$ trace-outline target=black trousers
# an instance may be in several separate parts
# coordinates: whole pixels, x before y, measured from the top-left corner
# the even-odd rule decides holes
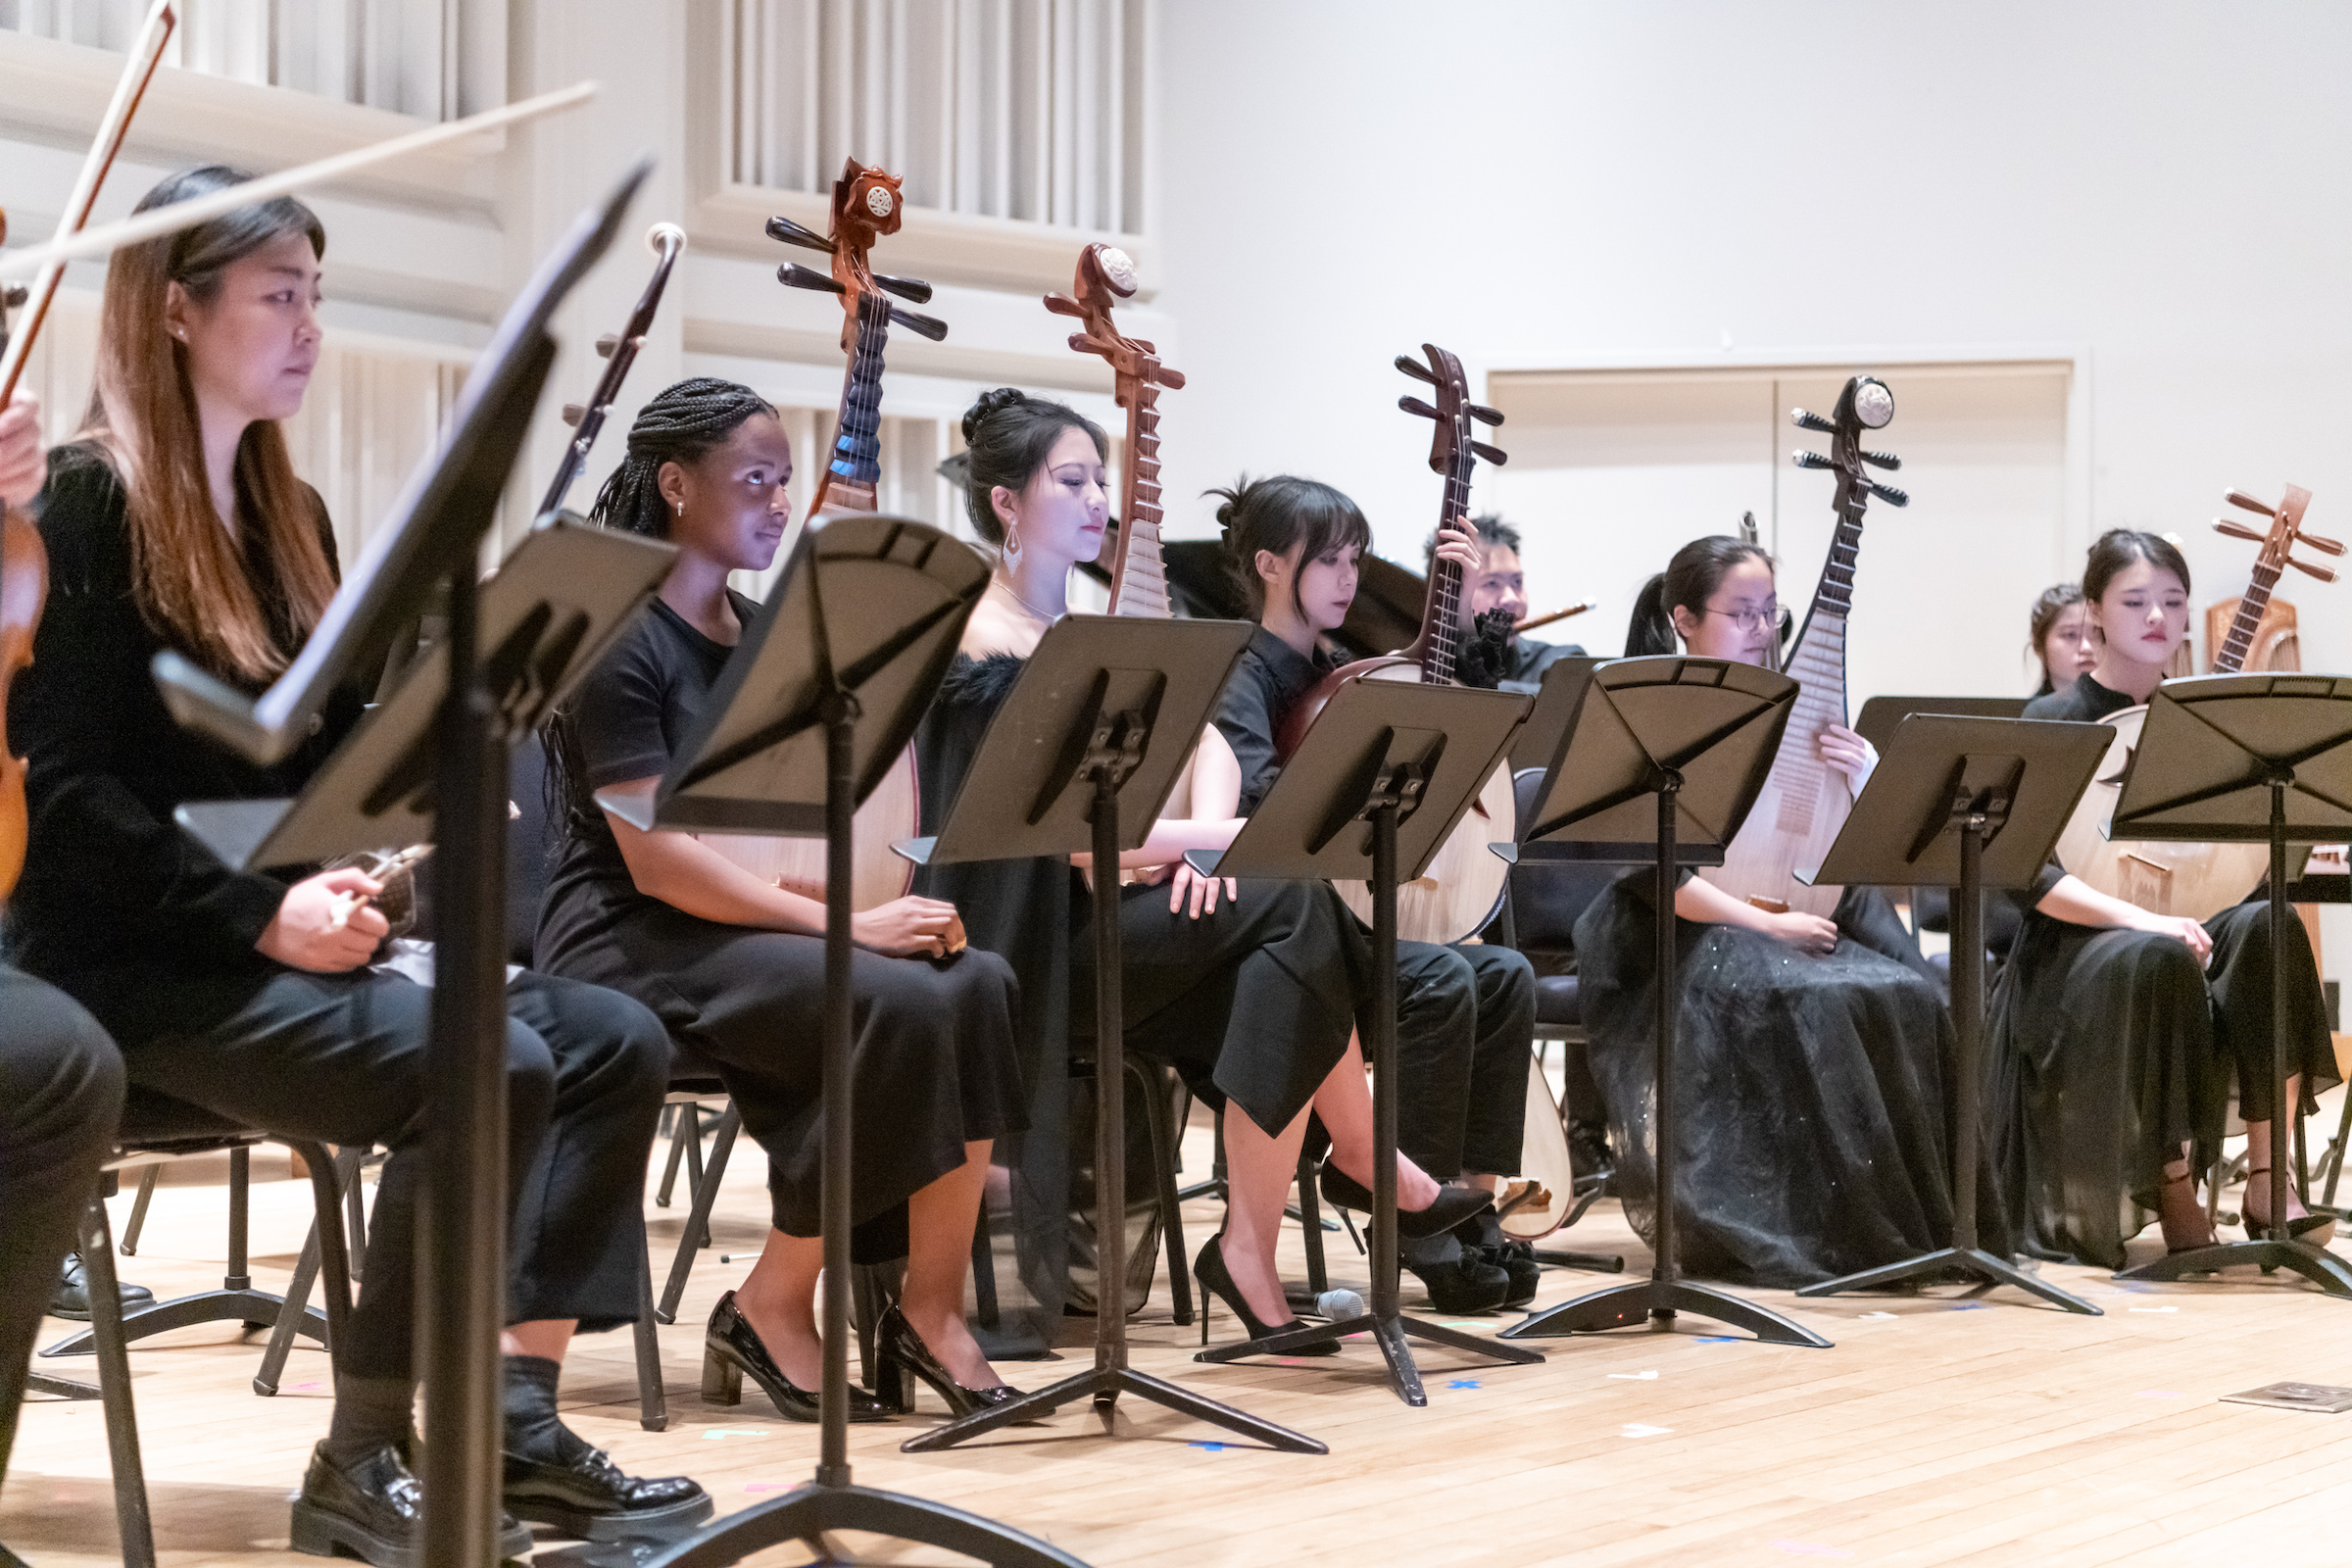
[[[57,1284],[61,1259],[74,1244],[78,1214],[94,1194],[99,1167],[112,1147],[124,1096],[123,1065],[113,1042],[83,1008],[61,992],[0,963],[0,1476],[5,1476],[35,1335]]]
[[[413,1377],[416,1213],[423,1151],[430,992],[402,977],[372,973],[313,974],[259,960],[232,968],[152,967],[74,980],[74,990],[121,1043],[130,1081],[271,1132],[344,1146],[383,1145],[388,1152],[373,1211],[366,1274],[347,1344],[337,1348],[338,1373],[372,1378]],[[508,987],[509,1322],[572,1319],[587,1333],[635,1322],[645,1243],[641,1201],[648,1156],[666,1084],[671,1047],[659,1021],[636,1002],[603,989],[526,972]]]
[[[820,1029],[825,999],[823,938],[718,924],[664,906],[630,914],[598,939],[539,956],[560,972],[620,990],[645,1002],[680,1043],[711,1059],[741,1113],[744,1128],[768,1155],[772,1225],[789,1236],[811,1237],[821,1232],[823,1114]],[[950,960],[894,957],[859,949],[853,953],[853,1220],[860,1228],[854,1249],[862,1262],[905,1255],[901,1205],[917,1191],[963,1165],[966,1145],[1021,1130],[1026,1116],[1014,1029],[1019,994],[1009,965],[997,954],[969,948]]]
[[[1535,979],[1530,961],[1514,950],[1493,945],[1441,946],[1414,942],[1398,942],[1398,1150],[1436,1179],[1451,1179],[1467,1169],[1490,1174],[1516,1174],[1523,1153],[1527,1078],[1535,1026]]]
[[[1129,1048],[1171,1059],[1209,1103],[1236,1102],[1258,1127],[1274,1135],[1294,1121],[1345,1054],[1360,998],[1369,994],[1369,945],[1354,917],[1326,883],[1239,880],[1237,897],[1198,918],[1169,910],[1169,888],[1131,885],[1121,888],[1122,1000]],[[1091,1039],[1096,1009],[1092,920],[1072,935],[1071,1033]]]

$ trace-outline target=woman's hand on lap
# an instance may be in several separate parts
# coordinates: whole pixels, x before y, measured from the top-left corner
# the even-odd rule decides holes
[[[1170,912],[1184,912],[1189,899],[1191,918],[1199,918],[1204,911],[1213,912],[1217,906],[1221,889],[1224,900],[1231,902],[1239,897],[1235,879],[1201,875],[1187,862],[1180,859],[1167,868],[1154,868],[1167,871],[1171,886]],[[1160,879],[1155,875],[1153,885]]]
[[[951,903],[909,895],[852,916],[852,937],[858,946],[892,956],[945,956],[956,920],[956,908]]]
[[[1792,910],[1767,916],[1771,934],[1800,952],[1819,956],[1827,956],[1833,952],[1838,939],[1838,929],[1832,920],[1800,911]]]
[[[293,968],[319,973],[343,973],[367,963],[389,930],[387,919],[371,906],[354,907],[357,898],[380,895],[383,886],[354,867],[322,872],[289,887],[276,914],[254,945],[262,955]]]
[[[2201,922],[2189,917],[2160,915],[2142,910],[2143,918],[2138,923],[2138,929],[2176,938],[2188,946],[2201,965],[2209,960],[2212,948],[2212,937]]]

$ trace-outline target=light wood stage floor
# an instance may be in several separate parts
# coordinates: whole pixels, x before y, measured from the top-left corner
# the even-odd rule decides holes
[[[1811,1557],[1859,1564],[2341,1564],[2352,1560],[2352,1419],[2221,1403],[2220,1396],[2279,1380],[2352,1385],[2352,1304],[2255,1274],[2188,1286],[2120,1288],[2099,1271],[2058,1267],[2050,1275],[2106,1310],[2095,1320],[2030,1305],[2012,1293],[1815,1300],[1754,1293],[1837,1343],[1824,1351],[1707,1337],[1709,1327],[1544,1342],[1544,1365],[1510,1369],[1426,1352],[1430,1407],[1408,1410],[1388,1391],[1367,1344],[1320,1364],[1197,1365],[1197,1333],[1171,1324],[1163,1278],[1133,1333],[1137,1365],[1319,1437],[1333,1452],[1313,1458],[1253,1450],[1152,1405],[1123,1405],[1109,1440],[1090,1411],[1070,1407],[1050,1427],[930,1456],[899,1453],[908,1423],[851,1431],[858,1481],[960,1505],[1047,1538],[1099,1568],[1214,1568],[1218,1565],[1765,1565]],[[138,1414],[163,1563],[289,1564],[286,1498],[329,1414],[324,1354],[298,1348],[278,1397],[259,1398],[248,1388],[263,1344],[218,1324],[133,1347]],[[743,1276],[764,1227],[763,1162],[743,1144],[676,1326],[662,1329],[672,1423],[660,1435],[639,1429],[628,1334],[581,1341],[564,1373],[566,1419],[638,1474],[691,1473],[731,1512],[804,1480],[814,1462],[815,1429],[782,1422],[750,1386],[736,1409],[706,1407],[699,1396],[700,1324],[717,1294]],[[0,1538],[38,1568],[117,1561],[101,1416],[95,1402],[29,1404],[0,1508]],[[219,1161],[175,1168],[123,1273],[167,1297],[219,1284],[225,1213]],[[308,1221],[308,1193],[274,1150],[256,1156],[253,1266],[263,1288],[281,1287]],[[1648,1260],[1612,1203],[1604,1202],[1560,1243]],[[1009,1380],[1032,1387],[1078,1368],[1084,1325],[1059,1363],[1006,1364]],[[1547,1271],[1542,1305],[1599,1285],[1602,1276]],[[1364,1267],[1344,1236],[1331,1237],[1337,1282],[1361,1284]],[[662,1258],[682,1228],[682,1206],[649,1210]],[[1214,1203],[1186,1212],[1195,1246],[1217,1221]],[[37,1359],[36,1368],[89,1379],[93,1362]],[[1295,1226],[1285,1240],[1291,1273],[1303,1274]],[[1207,1150],[1196,1126],[1187,1162],[1198,1172]],[[910,1563],[948,1560],[931,1551],[894,1547]]]

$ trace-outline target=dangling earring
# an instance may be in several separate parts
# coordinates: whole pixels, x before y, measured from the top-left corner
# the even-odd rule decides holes
[[[1004,553],[1007,563],[1017,563],[1022,550],[1017,533],[1017,524],[1010,524],[1006,527]]]

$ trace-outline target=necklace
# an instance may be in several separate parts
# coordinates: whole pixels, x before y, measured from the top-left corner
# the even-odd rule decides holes
[[[1012,585],[1008,577],[999,576],[993,580],[1010,597],[1032,615],[1050,627],[1064,616],[1041,611],[1022,596]]]

